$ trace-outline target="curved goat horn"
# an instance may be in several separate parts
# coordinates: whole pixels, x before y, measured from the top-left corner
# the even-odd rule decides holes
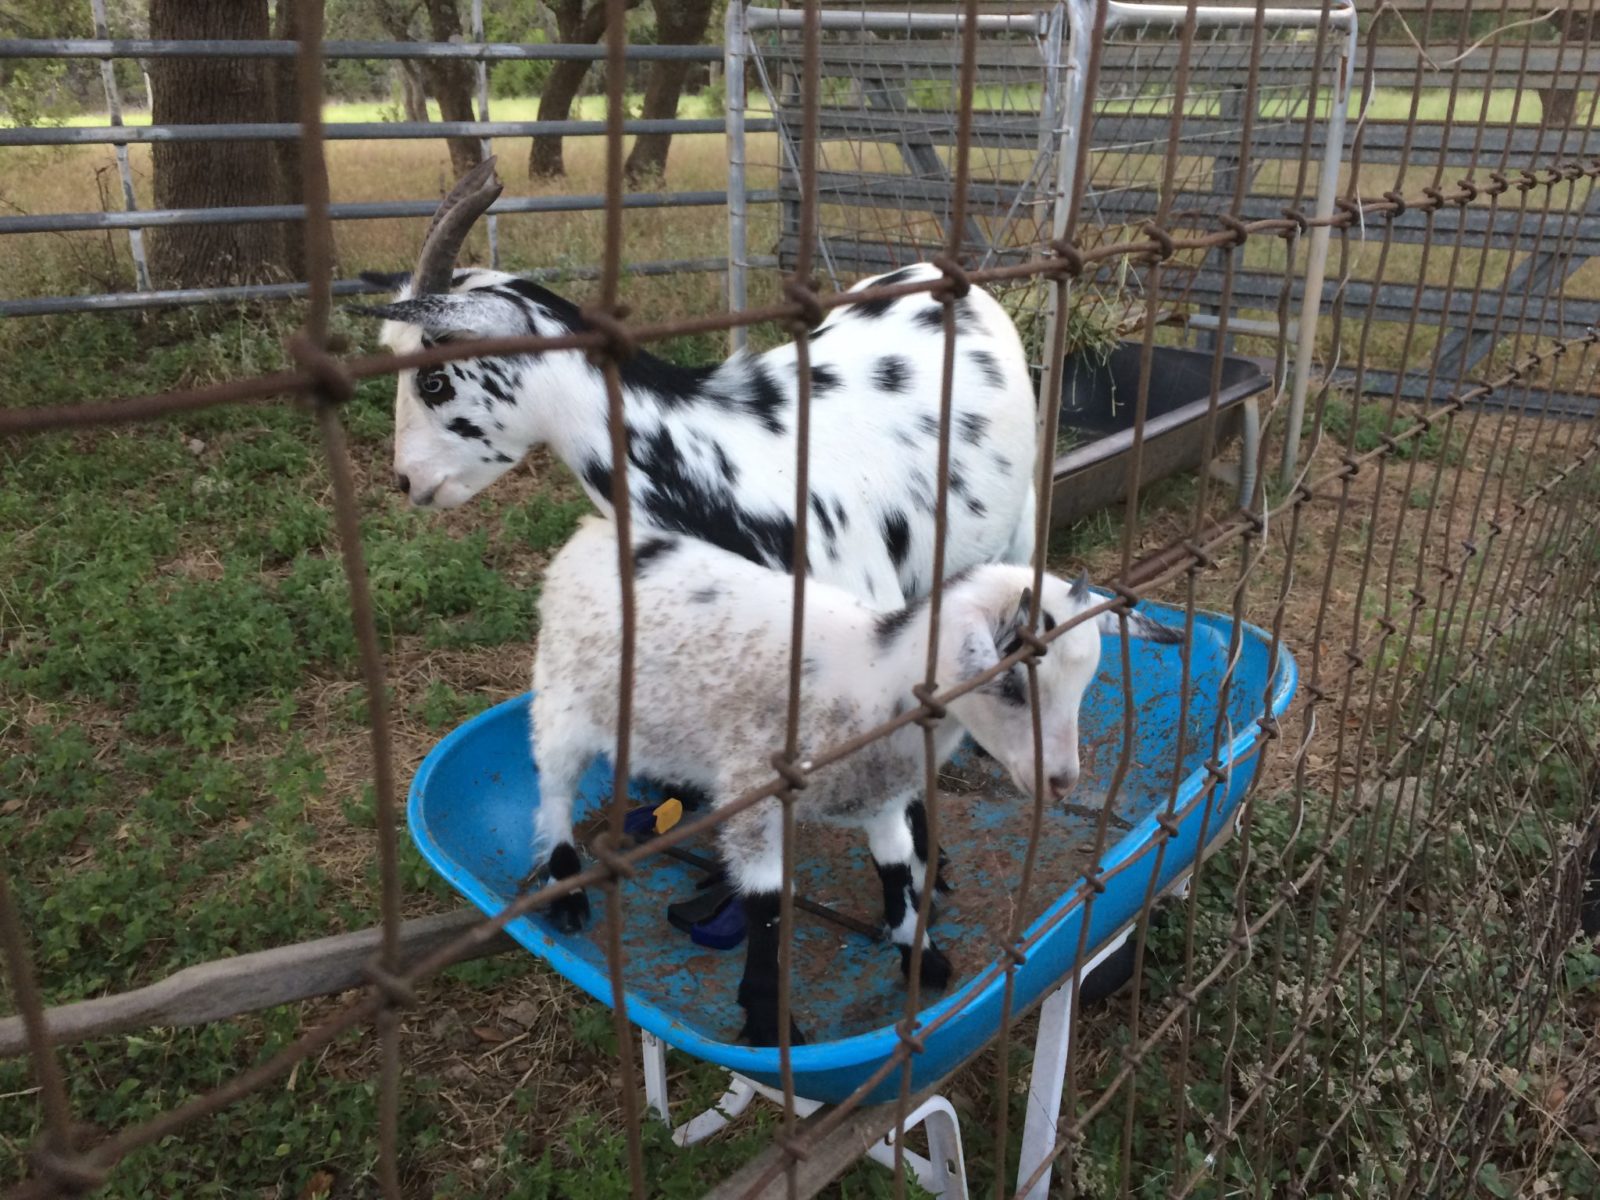
[[[456,259],[467,234],[474,223],[501,193],[503,186],[495,174],[495,157],[490,156],[461,177],[442,201],[435,213],[425,237],[412,278],[412,294],[416,296],[449,292]]]

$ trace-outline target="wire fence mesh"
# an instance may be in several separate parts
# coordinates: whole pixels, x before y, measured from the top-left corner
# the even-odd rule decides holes
[[[649,1195],[623,939],[635,874],[745,810],[777,800],[784,822],[778,1025],[785,1114],[769,1155],[738,1180],[742,1195],[816,1190],[803,1171],[884,1081],[897,1088],[896,1121],[911,1111],[913,1066],[986,983],[1000,984],[1004,1002],[969,1086],[986,1090],[983,1151],[997,1193],[1113,1196],[1501,1194],[1510,1176],[1532,1196],[1599,1180],[1566,1101],[1595,1078],[1552,1021],[1591,959],[1573,939],[1596,841],[1594,747],[1600,566],[1593,410],[1596,341],[1575,263],[1600,165],[1590,150],[1597,93],[1584,94],[1563,122],[1503,123],[1463,69],[1476,40],[1497,56],[1488,78],[1520,98],[1533,60],[1524,10],[1502,0],[1487,31],[1432,4],[1379,7],[1405,16],[1415,77],[1395,141],[1375,134],[1376,41],[1362,48],[1333,201],[1325,214],[1304,211],[1320,176],[1313,126],[1330,111],[1315,85],[1262,84],[1261,66],[1280,52],[1315,81],[1342,53],[1332,6],[1278,44],[1259,6],[1224,39],[1203,36],[1205,5],[1176,5],[1153,48],[1126,4],[1094,4],[1077,157],[1063,228],[993,236],[984,186],[1025,188],[1037,169],[1038,114],[1027,115],[1027,164],[994,174],[980,134],[991,116],[977,4],[959,5],[954,75],[939,61],[939,220],[895,245],[936,252],[939,278],[844,293],[819,289],[841,213],[890,173],[900,194],[923,174],[833,156],[826,128],[844,109],[859,130],[878,78],[824,20],[854,6],[797,5],[774,102],[790,107],[781,299],[657,324],[631,320],[620,302],[627,233],[623,173],[625,2],[608,0],[605,238],[597,295],[569,334],[437,343],[411,353],[345,357],[328,345],[333,269],[322,106],[322,4],[300,3],[298,69],[310,297],[285,370],[224,384],[67,408],[0,408],[0,432],[12,438],[252,403],[309,402],[325,452],[371,721],[382,935],[363,990],[276,1054],[203,1094],[85,1144],[79,1137],[11,885],[0,870],[0,939],[38,1090],[39,1137],[14,1196],[80,1195],[114,1180],[118,1162],[280,1078],[352,1030],[371,1028],[380,1041],[378,1187],[404,1195],[402,1012],[424,980],[562,894],[599,887],[630,1192]],[[621,626],[620,709],[607,833],[591,842],[593,865],[536,889],[419,958],[402,958],[398,807],[379,647],[340,412],[357,381],[457,360],[580,349],[602,370],[612,442],[608,500],[618,532]],[[797,420],[787,714],[784,744],[750,748],[770,779],[641,845],[625,838],[636,631],[625,361],[647,343],[776,321],[795,338]],[[1026,851],[968,991],[932,1009],[916,967],[933,914],[933,888],[921,889],[895,1046],[846,1098],[801,1124],[789,1014],[807,1001],[794,986],[798,796],[816,774],[910,724],[922,725],[929,863],[961,812],[935,748],[934,727],[954,702],[1021,667],[1032,716],[1036,787],[1006,818],[1027,831]],[[812,332],[827,313],[932,295],[943,334],[928,668],[897,716],[832,746],[805,744],[808,478]],[[1137,353],[1121,518],[1098,544],[1052,541],[1053,454],[1037,462],[1037,545],[1025,635],[998,663],[958,683],[938,676],[959,309],[970,289],[1035,285],[1059,314],[1112,285],[1138,294],[1112,321]],[[1039,667],[1053,643],[1105,612],[1120,618],[1120,736],[1102,749],[1063,896],[1044,896],[1044,863],[1063,857],[1043,776]],[[1060,937],[1073,944],[1056,977],[1079,985],[1108,932],[1094,911],[1137,880],[1128,987],[1109,1009],[1045,1008],[1065,1029],[1059,1109],[1047,1142],[1021,1146],[1012,1098],[1027,964]],[[1157,351],[1189,334],[1168,324],[1172,305],[1193,304],[1208,272],[1209,401],[1200,417],[1201,469],[1180,506],[1152,507]],[[1216,398],[1240,311],[1275,313],[1276,352],[1245,506],[1211,479],[1221,448]],[[1171,599],[1183,626],[1171,760],[1136,762],[1150,718],[1136,693],[1128,620],[1139,600]],[[1080,615],[1049,628],[1040,608],[1045,572],[1084,559],[1112,589]],[[1266,680],[1293,654],[1301,683],[1286,714],[1244,683],[1246,621],[1261,627]],[[1314,242],[1329,244],[1325,315],[1295,332],[1292,315]],[[1063,378],[1068,322],[1057,322],[1039,356],[1046,381]],[[1420,119],[1421,80],[1450,72],[1438,120]],[[1281,132],[1294,152],[1250,173],[1254,145]],[[1589,54],[1592,3],[1555,53]],[[1063,413],[1047,391],[1039,438],[1053,448]],[[1470,153],[1423,164],[1425,137]],[[1439,326],[1461,303],[1469,310],[1459,338]],[[1151,836],[1135,841],[1126,813],[1152,816]],[[924,126],[892,107],[894,136]],[[1209,675],[1200,651],[1208,636],[1222,647]],[[1181,130],[1213,123],[1207,150]],[[1204,222],[1186,211],[1205,180]],[[1432,403],[1406,402],[1419,377]],[[1264,470],[1282,452],[1286,478]]]

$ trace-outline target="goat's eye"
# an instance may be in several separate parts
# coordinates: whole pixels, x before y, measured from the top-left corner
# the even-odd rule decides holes
[[[421,394],[431,398],[435,398],[445,395],[449,389],[448,379],[442,371],[419,372],[416,381],[416,386]]]
[[[1002,652],[1002,658],[1008,657],[1022,649],[1023,643],[1020,636],[1012,639]]]

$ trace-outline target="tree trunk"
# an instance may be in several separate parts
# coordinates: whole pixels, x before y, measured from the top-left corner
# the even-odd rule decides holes
[[[714,0],[655,0],[659,43],[666,45],[691,45],[699,43],[704,36],[711,17]],[[685,60],[658,60],[651,63],[644,95],[642,114],[645,119],[669,119],[675,116],[683,86],[693,64]],[[664,177],[672,135],[668,133],[649,133],[638,136],[625,164],[625,177],[631,187]]]
[[[432,94],[438,101],[443,122],[475,120],[473,108],[474,77],[472,64],[464,60],[433,59],[424,61],[422,68]],[[462,37],[462,26],[455,0],[425,0],[430,41],[445,42]],[[482,162],[482,143],[478,137],[459,137],[447,139],[454,175],[458,177]]]
[[[265,60],[265,68],[269,78],[274,122],[295,123],[299,121],[296,59]],[[269,142],[272,151],[278,204],[300,204],[304,202],[301,150],[297,142]],[[304,221],[280,225],[278,260],[283,270],[297,280],[305,277]],[[299,36],[296,0],[276,0],[273,37],[279,40],[297,40]]]
[[[606,13],[604,0],[595,0],[586,11],[581,0],[554,0],[548,6],[555,17],[559,41],[570,44],[596,44],[606,33]],[[567,120],[590,63],[581,61],[563,60],[555,63],[543,90],[537,116],[540,121]],[[544,135],[533,138],[529,161],[529,178],[564,176],[565,172],[562,136]],[[625,0],[627,9],[635,8],[641,0]]]
[[[396,72],[400,84],[403,114],[406,121],[416,123],[426,123],[430,120],[425,82],[418,66],[414,61],[396,61]]]
[[[225,141],[204,143],[155,143],[152,149],[155,203],[158,208],[216,207],[268,203],[275,199],[273,156],[251,141]],[[164,285],[179,287],[263,280],[283,273],[277,259],[282,234],[276,225],[259,223],[150,229],[152,271]],[[261,119],[262,97],[267,94],[266,73],[261,59],[154,58],[151,62],[154,124],[250,123]],[[152,39],[267,39],[269,31],[267,0],[150,0],[150,27]]]
[[[1541,100],[1541,122],[1543,128],[1557,130],[1573,128],[1577,115],[1578,92],[1576,88],[1539,88],[1538,92]],[[1588,14],[1570,11],[1552,18],[1552,22],[1560,29],[1564,40],[1571,42],[1583,42],[1588,34]]]

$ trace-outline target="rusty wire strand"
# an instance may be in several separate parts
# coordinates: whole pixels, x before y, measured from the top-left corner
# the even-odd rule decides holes
[[[942,281],[818,296],[809,280],[814,219],[802,220],[801,267],[783,304],[656,325],[627,326],[620,305],[623,0],[609,0],[606,260],[591,328],[563,338],[503,338],[412,353],[341,359],[328,346],[332,236],[320,120],[322,4],[300,0],[300,92],[305,163],[308,273],[313,282],[301,334],[291,343],[299,369],[224,384],[69,409],[0,410],[0,434],[110,424],[292,396],[312,399],[333,482],[333,503],[370,707],[378,806],[383,948],[368,990],[272,1058],[160,1116],[113,1133],[96,1147],[74,1146],[65,1086],[50,1048],[45,1016],[4,875],[0,875],[0,933],[14,996],[27,1028],[46,1124],[35,1174],[14,1195],[54,1195],[96,1186],[122,1155],[176,1132],[186,1122],[217,1111],[287,1071],[341,1034],[370,1022],[384,1042],[380,1084],[380,1183],[386,1195],[398,1195],[398,1013],[416,984],[553,897],[596,883],[607,892],[607,961],[617,1030],[632,1187],[642,1197],[644,1178],[620,936],[621,877],[639,863],[703,833],[753,805],[778,798],[785,812],[781,995],[786,1151],[781,1168],[795,1189],[795,1163],[848,1115],[872,1086],[901,1071],[898,1099],[901,1127],[917,1041],[960,1013],[959,1005],[917,1030],[917,970],[932,886],[923,886],[901,1044],[851,1098],[798,1137],[788,1044],[790,942],[793,910],[792,777],[781,770],[774,781],[641,847],[602,843],[599,863],[565,879],[519,897],[505,910],[418,962],[402,967],[396,954],[400,922],[394,791],[382,662],[363,568],[349,455],[336,408],[353,394],[357,381],[392,373],[395,369],[535,349],[583,349],[602,367],[613,422],[614,504],[623,600],[622,691],[611,824],[617,836],[627,798],[628,728],[632,701],[633,603],[629,495],[618,361],[637,343],[768,320],[795,323],[801,384],[797,433],[796,561],[786,766],[797,769],[809,400],[807,327],[821,313],[860,300],[935,293],[944,308],[936,563],[943,563],[957,287],[1039,278],[1055,288],[1064,306],[1073,282],[1087,271],[1119,259],[1150,262],[1141,370],[1117,596],[1049,632],[978,677],[937,693],[934,654],[943,571],[936,571],[927,680],[918,691],[916,708],[835,747],[822,749],[805,765],[816,770],[918,720],[926,727],[950,700],[980,686],[1022,662],[1029,679],[1037,772],[1041,769],[1037,653],[1079,622],[1113,610],[1125,624],[1129,604],[1163,583],[1185,578],[1185,631],[1193,633],[1198,573],[1215,568],[1217,555],[1237,545],[1238,577],[1232,590],[1233,636],[1212,732],[1212,762],[1230,745],[1222,718],[1244,618],[1246,587],[1264,549],[1268,521],[1287,519],[1289,550],[1273,616],[1271,653],[1277,663],[1304,511],[1311,503],[1330,499],[1339,508],[1336,531],[1355,515],[1352,486],[1370,466],[1376,476],[1354,613],[1340,649],[1343,669],[1324,668],[1323,632],[1329,619],[1332,568],[1324,575],[1304,704],[1304,731],[1295,756],[1294,801],[1303,812],[1307,757],[1319,707],[1334,708],[1339,724],[1334,778],[1355,780],[1341,808],[1342,783],[1337,784],[1317,845],[1288,887],[1250,920],[1242,894],[1235,906],[1235,935],[1204,975],[1198,973],[1193,922],[1198,905],[1203,857],[1192,875],[1183,987],[1175,1005],[1134,1047],[1113,1079],[1084,1111],[1077,1111],[1075,1063],[1069,1056],[1065,1118],[1056,1154],[1066,1158],[1065,1187],[1074,1188],[1074,1139],[1121,1092],[1125,1099],[1122,1190],[1127,1195],[1138,1064],[1164,1032],[1181,1023],[1179,1123],[1188,1118],[1182,1074],[1191,1066],[1187,1048],[1195,1002],[1232,968],[1227,986],[1235,989],[1254,940],[1273,929],[1271,979],[1280,979],[1287,959],[1287,937],[1300,887],[1311,887],[1314,911],[1338,843],[1359,832],[1358,850],[1344,865],[1344,886],[1359,902],[1350,904],[1317,975],[1321,982],[1280,1047],[1270,1014],[1265,1077],[1230,1106],[1229,1112],[1208,1124],[1211,1153],[1220,1152],[1251,1121],[1260,1129],[1266,1117],[1268,1089],[1291,1063],[1300,1080],[1304,1060],[1294,1058],[1320,1018],[1341,973],[1366,946],[1376,925],[1430,842],[1469,794],[1445,786],[1490,768],[1493,743],[1521,713],[1536,677],[1530,672],[1469,759],[1464,732],[1487,714],[1482,697],[1497,652],[1503,664],[1528,653],[1559,666],[1578,610],[1577,603],[1600,579],[1571,569],[1573,558],[1592,560],[1600,525],[1568,483],[1580,471],[1592,472],[1600,442],[1593,421],[1567,425],[1564,464],[1531,488],[1532,455],[1516,462],[1512,431],[1541,437],[1555,418],[1548,403],[1535,411],[1535,393],[1552,392],[1574,353],[1580,378],[1600,335],[1552,339],[1543,332],[1568,328],[1560,288],[1547,289],[1537,316],[1524,303],[1511,332],[1510,367],[1498,377],[1460,388],[1422,419],[1400,426],[1400,379],[1386,407],[1382,442],[1373,451],[1357,452],[1354,421],[1335,468],[1313,480],[1307,472],[1288,497],[1275,505],[1263,494],[1259,511],[1243,511],[1208,526],[1198,505],[1190,537],[1133,586],[1140,457],[1156,327],[1164,293],[1162,261],[1176,253],[1221,250],[1224,267],[1223,315],[1213,362],[1203,461],[1213,458],[1216,397],[1235,269],[1250,238],[1285,235],[1289,264],[1305,231],[1325,226],[1341,234],[1341,255],[1358,229],[1364,238],[1375,221],[1383,221],[1377,278],[1382,280],[1392,240],[1393,218],[1414,208],[1427,218],[1422,254],[1425,265],[1433,248],[1433,216],[1447,206],[1487,204],[1492,229],[1505,193],[1517,191],[1512,253],[1552,253],[1564,264],[1578,235],[1573,210],[1578,182],[1600,180],[1600,161],[1567,157],[1568,128],[1543,175],[1529,171],[1512,183],[1507,177],[1512,141],[1486,184],[1470,173],[1450,191],[1443,184],[1446,161],[1434,168],[1434,182],[1413,197],[1402,194],[1415,130],[1415,101],[1393,189],[1374,201],[1359,198],[1361,127],[1342,205],[1327,219],[1298,214],[1253,222],[1232,221],[1220,231],[1176,236],[1188,217],[1171,213],[1176,136],[1170,139],[1162,179],[1160,209],[1141,237],[1080,251],[1067,240],[1051,258],[968,272],[959,267],[973,104],[976,3],[966,0],[954,204]],[[1434,504],[1423,514],[1423,550],[1441,550],[1431,597],[1426,590],[1424,558],[1420,553],[1401,633],[1398,533],[1408,517],[1402,512],[1386,562],[1372,574],[1380,500],[1390,483],[1390,463],[1404,456],[1406,467],[1401,485],[1409,493],[1421,468],[1413,444],[1438,427],[1447,447],[1476,445],[1484,398],[1508,400],[1493,424],[1483,471],[1468,511],[1460,504],[1465,472],[1456,471],[1436,542]],[[1424,817],[1413,804],[1403,829],[1399,804],[1382,828],[1358,825],[1381,808],[1372,772],[1386,779],[1437,729],[1448,752],[1435,756],[1430,792],[1455,801]],[[1001,1034],[1002,1060],[1012,1024],[1013,953],[1026,953],[1060,921],[1048,922],[1021,936],[1025,900],[1039,849],[1043,796],[1038,788],[1013,929],[1003,954],[964,986],[977,987],[1002,975],[1008,985]],[[1402,659],[1422,637],[1425,615],[1447,618],[1444,636],[1431,636],[1424,669],[1408,691],[1395,674],[1386,720],[1379,720],[1382,660],[1396,638]],[[817,0],[807,4],[807,134],[802,203],[816,211]],[[1454,930],[1423,964],[1388,963],[1379,945],[1379,979],[1403,972],[1413,1002],[1433,977],[1450,948],[1484,929],[1483,914]],[[1154,854],[1159,865],[1168,837],[1158,837],[1126,861],[1079,883],[1079,963],[1085,947],[1096,887]],[[1351,1098],[1312,1146],[1303,1178],[1329,1150],[1338,1127],[1357,1117],[1357,1085],[1367,1082],[1380,1059],[1350,1065]],[[1048,528],[1049,456],[1041,456],[1039,531],[1029,629],[1036,623]],[[1180,809],[1175,786],[1163,812],[1172,821],[1202,810],[1202,844],[1223,777],[1210,778],[1199,794]],[[938,865],[937,775],[929,732],[924,732],[930,873]],[[1509,798],[1485,795],[1497,820],[1542,815],[1533,807],[1537,771]],[[1414,1005],[1381,1014],[1377,1045],[1392,1048],[1414,1018]],[[1190,1],[1178,70],[1175,136],[1194,38],[1195,0]],[[1242,878],[1248,879],[1259,858],[1251,851],[1254,805],[1246,801],[1240,819]],[[1278,735],[1264,727],[1232,762],[1253,755],[1252,782],[1260,776],[1267,748]],[[1377,287],[1371,291],[1356,358],[1356,399],[1360,397]],[[1545,1002],[1518,990],[1499,1027],[1485,1030],[1474,1050],[1500,1037],[1526,1001]],[[1579,729],[1584,706],[1574,698],[1560,736],[1551,736],[1539,763]],[[1089,138],[1079,141],[1080,169],[1068,231],[1076,229],[1087,173]],[[1457,221],[1446,290],[1446,310],[1454,288],[1467,222]],[[1558,250],[1545,251],[1557,187],[1565,184]],[[1424,291],[1418,273],[1402,361],[1409,361]],[[1482,288],[1488,257],[1480,252],[1467,329],[1488,293]],[[1096,827],[1094,862],[1107,850],[1109,798]],[[1447,132],[1454,124],[1462,56],[1453,60]],[[1135,988],[1143,960],[1149,890],[1138,921]],[[1499,339],[1512,286],[1508,268],[1492,332]],[[1261,0],[1252,44],[1250,95],[1260,66]],[[1111,787],[1113,797],[1127,772],[1131,716],[1125,722],[1124,751]],[[1343,320],[1343,288],[1334,293],[1333,346],[1339,347]],[[1448,726],[1449,704],[1461,694],[1471,719]],[[1475,871],[1483,879],[1511,850],[1502,843]],[[1224,1092],[1237,1074],[1231,1040],[1222,1065]],[[1480,106],[1473,163],[1482,153],[1488,106]],[[1326,378],[1318,394],[1314,428],[1320,432],[1330,385]],[[1008,1132],[1002,1102],[995,1138],[1003,1161]],[[1357,688],[1365,686],[1363,717],[1348,730]],[[1303,196],[1309,167],[1309,150],[1301,153],[1296,194]],[[1430,382],[1449,369],[1438,349],[1430,358]],[[1381,617],[1362,612],[1368,592],[1381,596]],[[1441,493],[1444,463],[1432,467],[1431,501]],[[1186,1195],[1205,1174],[1196,1170],[1173,1190]],[[1184,650],[1182,702],[1187,712],[1190,663]],[[1527,220],[1537,220],[1531,251],[1521,245]],[[1121,639],[1125,690],[1131,661],[1126,636]],[[1531,162],[1546,158],[1542,125]],[[1586,54],[1592,37],[1593,0],[1581,50]],[[1287,330],[1287,286],[1280,301],[1280,328]],[[1529,49],[1524,45],[1518,82],[1526,81]],[[1238,173],[1234,211],[1243,201],[1243,172]],[[1323,11],[1318,48],[1327,37],[1328,13]],[[1464,1107],[1439,1137],[1469,1117]],[[1531,957],[1522,980],[1534,978],[1537,959]],[[1490,42],[1491,63],[1498,61],[1499,43]],[[1535,576],[1533,566],[1560,547]],[[1053,440],[1054,404],[1045,422]],[[1549,384],[1539,385],[1534,376],[1548,371]]]

